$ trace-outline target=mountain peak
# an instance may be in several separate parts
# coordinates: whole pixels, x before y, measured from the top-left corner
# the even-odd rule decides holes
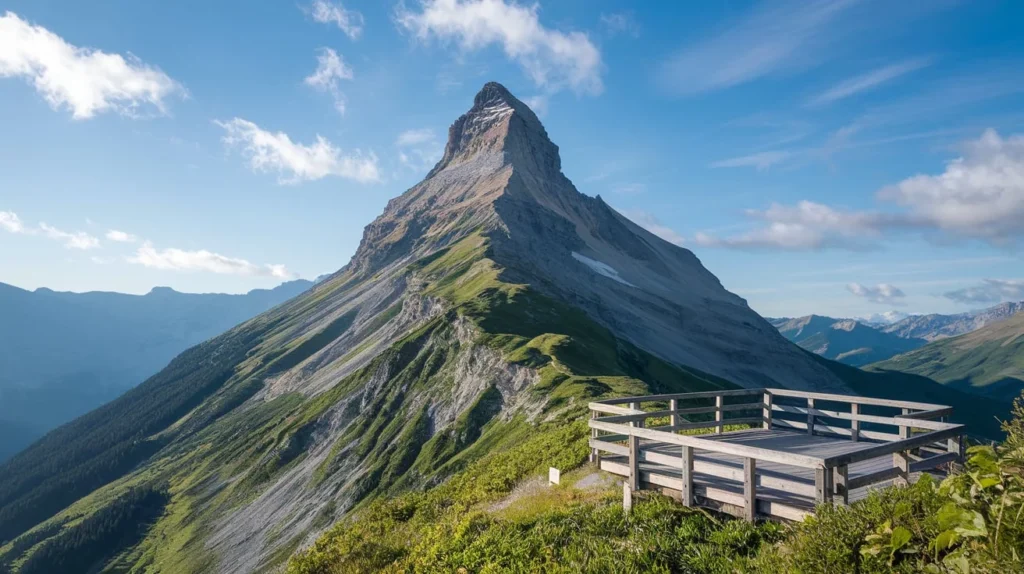
[[[557,146],[550,140],[546,131],[534,112],[500,83],[488,81],[475,96],[473,106],[450,126],[444,156],[427,177],[435,175],[447,168],[458,167],[468,164],[476,168],[499,165],[530,166],[560,173],[560,160]]]

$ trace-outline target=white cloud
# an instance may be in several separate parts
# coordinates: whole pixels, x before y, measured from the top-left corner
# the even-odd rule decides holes
[[[411,129],[400,133],[396,141],[396,145],[401,147],[421,144],[435,141],[436,137],[435,132],[427,127],[422,129]]]
[[[435,36],[443,40],[456,41],[464,51],[475,50],[496,44],[501,46],[509,58],[515,60],[537,85],[552,90],[570,88],[579,93],[597,94],[603,90],[601,54],[585,33],[556,31],[543,27],[538,18],[539,5],[524,6],[502,0],[423,0],[421,4],[422,12],[414,12],[403,7],[399,9],[396,20],[400,26],[422,40]]]
[[[956,302],[968,304],[979,303],[997,303],[1005,301],[1017,301],[1024,300],[1024,280],[1012,280],[986,279],[979,285],[945,293],[944,297]]]
[[[44,235],[48,238],[63,242],[66,248],[73,249],[88,250],[100,247],[99,239],[84,232],[66,232],[41,222],[38,227]]]
[[[346,34],[350,39],[355,40],[361,35],[364,24],[364,17],[359,11],[346,10],[340,2],[333,2],[329,0],[314,0],[311,9],[312,18],[319,23],[334,24]]]
[[[244,259],[229,257],[204,250],[190,251],[172,248],[157,250],[151,242],[147,241],[138,247],[135,254],[127,258],[127,262],[155,269],[178,271],[199,271],[223,274],[270,277],[285,279],[295,277],[282,265],[256,265]]]
[[[26,231],[24,226],[17,214],[13,212],[5,211],[0,211],[0,228],[1,228],[11,233],[23,233]]]
[[[816,249],[826,247],[862,249],[887,232],[915,230],[930,235],[938,234],[944,239],[976,239],[998,246],[1009,246],[1019,243],[1024,234],[1024,144],[1024,136],[1019,135],[1003,138],[990,128],[978,140],[966,143],[964,155],[947,163],[944,172],[938,175],[918,175],[878,191],[878,199],[902,209],[882,211],[855,211],[838,209],[810,201],[802,201],[793,206],[774,204],[767,210],[748,210],[747,215],[762,224],[746,234],[727,238],[717,238],[702,234],[696,237],[698,244],[715,247],[771,247],[787,249]]]
[[[997,244],[1007,244],[1024,234],[1024,136],[1018,135],[1003,139],[993,130],[989,129],[976,141],[967,143],[964,156],[947,163],[945,171],[938,175],[917,175],[879,192],[879,199],[896,203],[908,209],[907,219],[915,224],[933,228],[957,236],[981,239]]]
[[[681,246],[685,244],[685,238],[681,235],[669,227],[663,224],[651,213],[636,208],[631,210],[625,210],[621,213],[641,227],[655,235],[671,243]]]
[[[277,172],[281,184],[290,184],[321,179],[328,176],[335,176],[366,183],[380,180],[376,156],[372,152],[366,155],[357,150],[347,155],[325,138],[317,134],[315,143],[307,145],[294,142],[286,133],[265,131],[252,122],[239,118],[226,121],[214,121],[227,132],[223,139],[227,146],[240,149],[243,156],[247,158],[250,168],[257,172]]]
[[[816,65],[825,57],[826,47],[837,39],[835,24],[847,10],[856,4],[857,0],[843,0],[809,3],[796,0],[782,0],[763,3],[740,21],[722,33],[684,50],[663,63],[660,70],[660,81],[665,88],[678,94],[692,94],[727,88],[777,73],[791,71]]]
[[[545,116],[548,109],[549,98],[545,95],[535,95],[537,96],[527,97],[523,101],[526,105],[539,116]]]
[[[699,232],[695,238],[697,244],[708,247],[727,247],[743,249],[760,248],[770,248],[790,250],[807,250],[829,247],[866,248],[864,238],[876,236],[879,216],[875,214],[834,209],[825,205],[808,201],[801,201],[795,206],[773,204],[766,210],[747,210],[747,216],[760,221],[764,224],[748,233],[726,238],[720,238]]]
[[[874,303],[889,305],[904,305],[905,295],[903,291],[894,285],[883,283],[873,287],[864,285],[857,283],[851,283],[847,285],[848,291],[857,296]]]
[[[20,77],[31,83],[38,93],[55,109],[68,108],[75,119],[89,119],[98,113],[113,111],[128,116],[137,115],[140,108],[147,106],[154,108],[159,113],[166,113],[165,100],[174,94],[185,94],[184,89],[175,81],[158,69],[144,63],[130,54],[126,57],[94,49],[74,46],[43,27],[30,24],[11,12],[6,12],[0,19],[0,77]]]
[[[838,84],[809,100],[807,105],[818,106],[835,102],[872,89],[884,83],[927,66],[932,62],[929,58],[917,58],[882,67],[848,79]]]
[[[108,240],[124,243],[133,243],[137,241],[137,236],[118,230],[108,230],[105,236]]]
[[[635,37],[639,37],[641,29],[632,12],[622,12],[620,13],[601,14],[600,20],[607,33],[612,36],[622,34],[626,34]]]
[[[342,57],[330,48],[324,47],[319,49],[318,58],[318,65],[313,74],[305,78],[303,82],[317,90],[328,93],[333,97],[335,109],[341,114],[345,113],[346,105],[344,96],[339,87],[339,80],[351,80],[354,76],[352,68],[345,63]]]
[[[793,152],[782,150],[777,151],[769,151],[717,161],[711,164],[710,167],[717,168],[752,167],[760,171],[766,170],[793,157]]]
[[[406,130],[397,137],[395,145],[399,148],[399,161],[405,166],[416,171],[428,170],[434,166],[443,154],[443,148],[434,131],[428,128]]]

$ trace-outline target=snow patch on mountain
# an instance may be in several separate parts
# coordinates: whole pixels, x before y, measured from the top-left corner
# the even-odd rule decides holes
[[[587,266],[597,273],[620,283],[632,287],[636,286],[621,278],[617,270],[606,264],[585,256],[574,251],[571,254],[573,258]]]

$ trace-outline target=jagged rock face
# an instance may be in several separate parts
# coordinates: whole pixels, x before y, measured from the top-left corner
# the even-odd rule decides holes
[[[613,210],[601,199],[582,195],[562,172],[558,150],[535,114],[499,84],[489,83],[477,94],[472,108],[451,126],[444,156],[422,182],[390,202],[384,214],[368,227],[352,265],[360,274],[373,273],[382,266],[423,256],[478,230],[490,238],[494,259],[510,278],[580,307],[622,337],[673,362],[689,365],[748,386],[777,385],[804,388],[843,390],[842,384],[830,372],[812,361],[747,306],[745,301],[727,291],[690,251],[656,237]]]

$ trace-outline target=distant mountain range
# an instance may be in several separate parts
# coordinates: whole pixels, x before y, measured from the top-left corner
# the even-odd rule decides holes
[[[815,315],[791,319],[770,319],[771,323],[787,338],[807,350],[827,358],[855,366],[860,366],[886,359],[897,354],[913,350],[926,344],[926,340],[914,338],[903,338],[851,319],[838,319]]]
[[[866,319],[840,319],[815,315],[796,318],[771,318],[767,319],[786,337],[811,352],[852,366],[861,366],[880,361],[920,348],[931,342],[968,333],[1011,317],[1024,310],[1024,302],[1008,302],[982,310],[950,315],[933,314],[908,316],[896,311],[876,315]]]
[[[0,462],[47,431],[114,398],[161,369],[177,354],[289,299],[308,289],[314,283],[298,279],[271,289],[257,289],[241,295],[180,293],[161,286],[142,296],[107,292],[72,293],[41,288],[31,292],[0,282],[0,391]]]
[[[906,338],[919,338],[931,341],[960,335],[974,331],[992,323],[1006,319],[1024,310],[1024,302],[1007,302],[982,310],[950,315],[931,314],[927,315],[913,315],[883,328],[886,333],[890,333]]]
[[[897,371],[925,376],[957,389],[1007,401],[1019,396],[1024,387],[1024,313],[1018,313],[1010,318],[991,323],[981,328],[960,336],[938,340],[919,349],[870,366],[867,370],[878,371]]]

